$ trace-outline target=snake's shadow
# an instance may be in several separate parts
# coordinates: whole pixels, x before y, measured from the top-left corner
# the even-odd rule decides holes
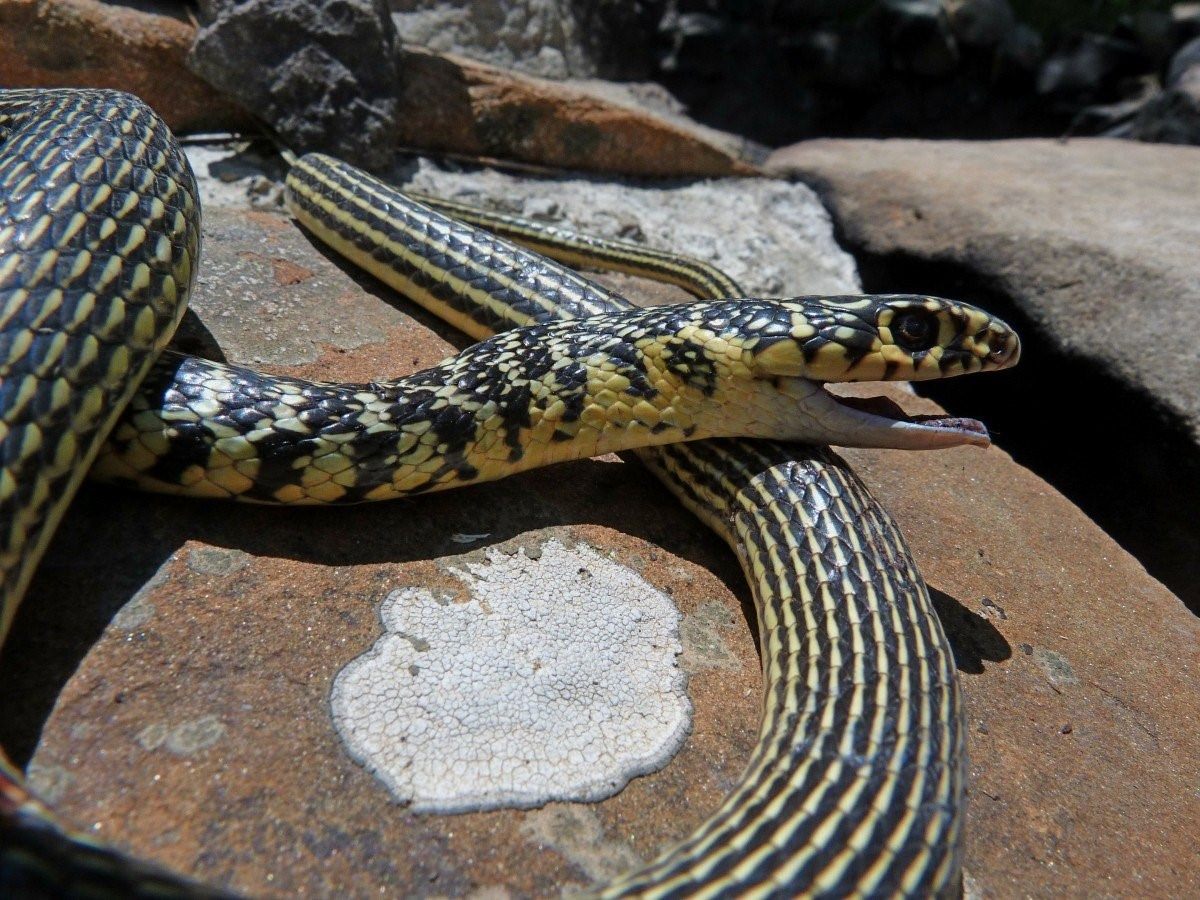
[[[28,761],[59,693],[115,616],[189,540],[259,556],[281,558],[338,567],[432,559],[478,550],[540,528],[589,524],[608,527],[660,547],[675,556],[708,568],[740,599],[747,621],[754,628],[753,603],[736,561],[721,541],[687,512],[639,465],[587,460],[453,492],[365,506],[285,509],[160,497],[99,486],[85,486],[56,536],[20,610],[0,663],[0,744],[19,765]],[[451,540],[455,533],[487,536],[466,546]]]
[[[929,591],[933,604],[950,644],[956,667],[961,673],[976,675],[985,673],[984,662],[1001,662],[1012,657],[1012,648],[1002,634],[989,619],[973,611],[952,596],[929,585]]]
[[[469,490],[366,506],[287,509],[166,498],[98,486],[85,486],[55,539],[19,613],[0,665],[0,743],[20,766],[28,761],[59,694],[117,612],[139,592],[186,542],[193,541],[250,554],[335,566],[394,563],[450,556],[503,542],[538,528],[589,524],[607,527],[660,547],[670,554],[708,569],[737,597],[758,646],[752,598],[734,556],[717,537],[679,506],[651,474],[638,465],[589,460],[529,473]],[[983,673],[983,662],[1008,659],[1011,649],[997,628],[942,591],[930,589],[961,672]],[[488,535],[466,547],[451,540],[455,533]]]

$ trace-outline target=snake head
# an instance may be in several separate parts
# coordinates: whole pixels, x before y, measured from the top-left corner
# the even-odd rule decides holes
[[[861,381],[917,381],[1006,368],[1017,363],[1020,353],[1020,339],[1006,323],[975,306],[942,298],[910,295],[875,295],[835,297],[802,297],[780,302],[791,322],[786,335],[778,333],[759,339],[752,353],[752,369],[757,378],[776,378],[776,387],[798,410],[790,435],[791,439],[851,446],[929,449],[965,444],[986,446],[991,442],[985,427],[974,419],[943,416],[908,416],[887,398],[839,398],[820,387],[823,383]]]
[[[863,296],[803,297],[779,302],[790,313],[791,325],[787,340],[762,339],[754,360],[762,375],[789,375],[829,382],[860,381],[918,381],[1005,368],[1018,362],[1021,344],[1015,332],[1001,320],[970,304],[934,297],[906,295],[867,295]]]

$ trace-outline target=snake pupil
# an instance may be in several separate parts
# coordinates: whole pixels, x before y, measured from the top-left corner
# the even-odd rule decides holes
[[[891,326],[891,330],[895,343],[904,349],[913,352],[925,351],[932,347],[936,340],[937,330],[933,321],[929,316],[914,312],[907,312],[896,317]]]

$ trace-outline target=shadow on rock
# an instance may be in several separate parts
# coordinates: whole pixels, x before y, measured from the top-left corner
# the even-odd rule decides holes
[[[956,668],[961,672],[969,674],[984,674],[984,662],[1001,662],[1012,657],[1012,647],[997,628],[985,617],[970,610],[955,598],[930,586],[929,592],[939,618],[951,646]]]
[[[6,712],[0,724],[0,744],[19,765],[28,760],[60,692],[116,615],[138,599],[139,593],[160,583],[164,568],[189,541],[263,558],[286,559],[332,567],[396,563],[451,557],[485,548],[541,528],[589,524],[618,530],[713,571],[739,600],[753,629],[753,602],[735,560],[721,541],[688,514],[642,467],[589,459],[456,491],[391,502],[358,506],[288,509],[161,497],[100,486],[85,486],[60,529],[19,612],[0,662],[0,705]]]

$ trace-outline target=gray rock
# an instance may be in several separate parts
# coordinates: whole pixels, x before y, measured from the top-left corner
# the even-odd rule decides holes
[[[608,0],[475,0],[466,3],[449,0],[390,0],[396,29],[402,40],[438,51],[456,53],[499,66],[546,78],[591,77],[634,79],[648,78],[653,69],[653,37],[662,2],[621,3]]]
[[[816,186],[829,205],[846,241],[857,253],[867,289],[962,293],[1002,307],[1027,329],[1027,352],[1014,378],[1028,380],[1017,396],[998,390],[990,402],[1008,412],[988,420],[1007,435],[1005,444],[1071,495],[1187,601],[1200,607],[1200,537],[1194,513],[1200,502],[1200,376],[1195,336],[1200,330],[1200,153],[1194,149],[1084,138],[1067,143],[1039,140],[994,142],[814,141],[777,151],[767,165],[772,172],[793,174]],[[991,385],[962,385],[960,403]]]
[[[894,68],[899,71],[934,77],[947,75],[958,65],[959,52],[945,9],[939,0],[880,0],[876,11],[882,21]]]
[[[1200,36],[1183,45],[1174,55],[1171,59],[1164,82],[1165,86],[1169,88],[1177,86],[1188,77],[1194,78],[1196,68],[1200,66]]]
[[[1044,52],[1044,45],[1040,34],[1034,28],[1019,22],[1015,27],[1010,30],[998,48],[998,61],[1002,70],[1014,73],[1028,73],[1036,70]]]
[[[1037,78],[1037,89],[1040,94],[1072,98],[1077,97],[1090,98],[1111,85],[1113,81],[1131,69],[1131,60],[1137,56],[1138,50],[1133,44],[1110,37],[1096,34],[1084,34],[1057,51],[1044,62]]]
[[[671,500],[643,469],[605,458],[404,503],[303,511],[184,501],[116,490],[84,489],[49,552],[0,664],[0,735],[31,764],[63,815],[133,853],[251,896],[447,896],[556,898],[615,876],[688,832],[718,807],[755,746],[761,664],[746,619],[744,583],[733,554]],[[971,787],[965,863],[978,896],[1197,895],[1193,834],[1174,823],[1200,820],[1194,773],[1200,768],[1200,624],[1132,559],[1058,494],[998,449],[957,448],[943,452],[855,451],[852,464],[898,519],[933,587],[959,663],[971,729]],[[694,734],[671,764],[598,805],[432,816],[407,811],[347,756],[330,719],[330,693],[337,671],[380,639],[378,605],[393,590],[416,586],[456,592],[443,561],[482,562],[490,548],[528,557],[551,540],[594,547],[669,594],[681,611],[721,633],[720,665],[693,667],[688,688],[696,713]],[[226,204],[220,215],[237,228],[209,222],[200,276],[226,283],[232,305],[253,285],[328,348],[317,361],[284,366],[287,373],[336,380],[369,380],[433,364],[452,348],[377,283],[338,270],[281,215]],[[746,258],[741,275],[754,290],[755,244],[784,257],[815,238],[834,244],[808,189],[759,181],[717,181],[718,203],[681,202],[667,212],[696,219],[676,232],[686,250],[719,247],[722,264]],[[421,170],[415,182],[493,193],[526,212],[585,221],[656,241],[659,225],[643,211],[674,193],[663,185],[604,196],[593,181],[535,182],[528,201],[520,179]],[[329,338],[337,324],[382,315],[382,335],[348,352]],[[328,278],[325,310],[289,303],[303,270]],[[781,290],[854,290],[818,267]],[[260,355],[279,367],[292,352],[261,336],[261,349],[228,347],[230,358]],[[232,329],[259,332],[257,302],[233,306]],[[138,596],[154,607],[105,627],[116,608]],[[255,265],[207,274],[210,253]],[[785,228],[791,204],[812,208],[808,227]],[[933,413],[933,405],[896,392],[894,398]],[[278,277],[259,268],[260,258],[277,263]]]
[[[995,279],[1026,313],[1076,352],[1105,361],[1110,369],[1185,419],[1200,444],[1200,389],[1193,336],[1200,328],[1200,300],[1196,248],[1200,246],[1200,199],[1196,179],[1200,156],[1188,149],[1140,147],[1106,140],[1084,139],[1065,143],[1042,140],[996,142],[814,141],[777,151],[768,163],[775,172],[794,172],[819,187],[851,243],[873,253],[902,253],[957,262]]]
[[[1200,3],[1194,2],[1174,3],[1170,9],[1170,13],[1174,27],[1177,33],[1183,36],[1184,40],[1200,35]]]
[[[1146,142],[1200,145],[1200,61],[1174,78],[1174,84],[1151,99],[1142,106],[1132,124],[1130,136]],[[1196,48],[1200,52],[1200,42]]]
[[[1132,36],[1145,54],[1154,64],[1156,68],[1169,58],[1180,41],[1180,35],[1170,12],[1159,9],[1142,9],[1123,16],[1118,26],[1119,30]]]
[[[627,183],[585,178],[530,179],[511,176],[490,169],[467,176],[423,162],[407,186],[413,189],[481,206],[493,205],[493,198],[502,198],[505,211],[532,218],[547,219],[584,232],[644,242],[659,248],[681,248],[726,270],[751,294],[767,296],[799,291],[813,294],[854,292],[859,285],[852,258],[838,247],[832,236],[828,215],[815,195],[806,186],[753,178],[733,178],[663,185]]]
[[[310,4],[285,0],[251,0],[235,3],[228,0],[206,0],[202,4],[203,23],[188,59],[189,68],[261,117],[291,149],[300,152],[319,149],[373,169],[385,166],[390,159],[395,140],[397,76],[394,58],[394,33],[384,0],[319,0]]]
[[[1015,26],[1015,16],[1008,0],[946,0],[945,4],[952,32],[957,40],[965,45],[989,47],[1001,44]]]
[[[1149,142],[1199,145],[1200,141],[1200,37],[1196,37],[1184,44],[1171,59],[1164,78],[1164,89],[1155,93],[1138,106],[1135,115],[1131,116],[1126,132],[1121,135]]]

